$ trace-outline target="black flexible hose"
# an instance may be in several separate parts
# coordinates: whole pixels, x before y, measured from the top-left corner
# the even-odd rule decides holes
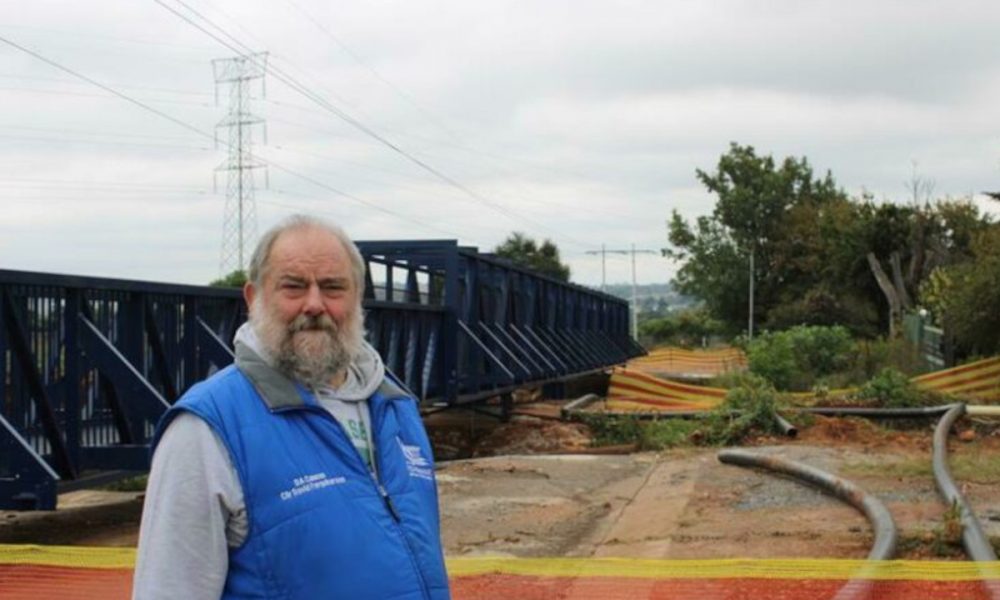
[[[726,449],[718,453],[718,460],[723,463],[761,468],[788,475],[813,485],[858,509],[868,518],[875,533],[875,539],[868,555],[868,560],[888,560],[894,556],[898,537],[895,524],[887,508],[876,498],[867,494],[857,486],[851,482],[805,464],[776,457],[759,454],[739,449]]]
[[[933,471],[939,492],[948,505],[957,505],[960,511],[963,530],[962,543],[969,557],[975,561],[998,561],[997,556],[984,532],[969,503],[954,483],[947,461],[947,439],[952,426],[957,419],[965,413],[965,404],[953,404],[940,420],[934,432],[933,445]]]

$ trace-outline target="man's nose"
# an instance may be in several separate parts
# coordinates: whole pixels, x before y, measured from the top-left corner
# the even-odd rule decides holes
[[[320,290],[318,285],[313,284],[309,286],[305,299],[302,312],[307,315],[311,316],[320,315],[323,311],[323,305]]]

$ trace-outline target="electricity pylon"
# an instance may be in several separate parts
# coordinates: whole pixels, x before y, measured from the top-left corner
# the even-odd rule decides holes
[[[228,128],[228,158],[215,171],[228,171],[220,264],[220,275],[225,275],[236,270],[246,270],[249,251],[256,239],[256,211],[254,193],[254,170],[266,167],[264,163],[254,158],[252,147],[254,126],[260,124],[266,144],[266,130],[263,119],[250,113],[250,81],[260,78],[262,97],[265,91],[264,82],[268,54],[264,52],[244,55],[233,58],[212,60],[212,64],[216,85],[216,102],[220,85],[229,84],[229,112],[216,126],[216,141],[219,128]]]

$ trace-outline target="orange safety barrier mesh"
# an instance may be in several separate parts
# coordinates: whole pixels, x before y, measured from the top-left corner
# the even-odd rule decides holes
[[[650,410],[673,411],[709,410],[716,407],[724,400],[727,390],[672,381],[628,368],[617,368],[612,372],[607,395],[608,407],[617,410]]]
[[[919,376],[913,379],[914,383],[921,388],[955,396],[965,399],[986,402],[993,402],[1000,401],[1000,355],[948,369],[934,372]]]
[[[631,360],[627,367],[615,369],[612,374],[607,395],[607,408],[613,410],[636,411],[660,411],[664,412],[710,410],[719,405],[726,394],[726,389],[677,382],[636,369]],[[962,400],[978,402],[1000,402],[1000,356],[918,376],[911,379],[918,388],[953,396]],[[847,395],[857,390],[853,388],[829,390],[828,397]],[[811,393],[794,393],[788,395],[804,403],[813,397]]]
[[[926,561],[889,561],[785,559],[665,560],[611,558],[448,558],[453,600],[662,600],[688,598],[731,600],[757,598],[797,599],[830,598],[847,585],[867,588],[871,600],[937,598],[992,599],[987,585],[1000,590],[1000,562],[988,563]],[[134,549],[123,549],[0,545],[0,600],[66,599],[71,600],[125,600],[130,595]],[[863,573],[865,579],[852,579]]]
[[[673,347],[655,349],[645,356],[629,360],[629,368],[645,372],[682,378],[702,378],[715,376],[726,372],[743,370],[748,366],[745,354],[739,348],[724,348],[712,350],[691,350]]]

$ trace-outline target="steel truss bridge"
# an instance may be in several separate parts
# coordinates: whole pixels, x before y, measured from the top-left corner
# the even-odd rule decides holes
[[[247,315],[240,290],[0,270],[0,509],[55,509],[57,493],[148,469],[148,444],[159,417],[189,386],[233,362],[232,337]],[[509,395],[515,388],[558,383],[621,363],[644,352],[629,336],[629,311],[626,301],[597,291],[546,277],[451,241],[383,241],[358,243],[368,267],[364,300],[368,337],[393,372],[429,407],[451,407]]]

